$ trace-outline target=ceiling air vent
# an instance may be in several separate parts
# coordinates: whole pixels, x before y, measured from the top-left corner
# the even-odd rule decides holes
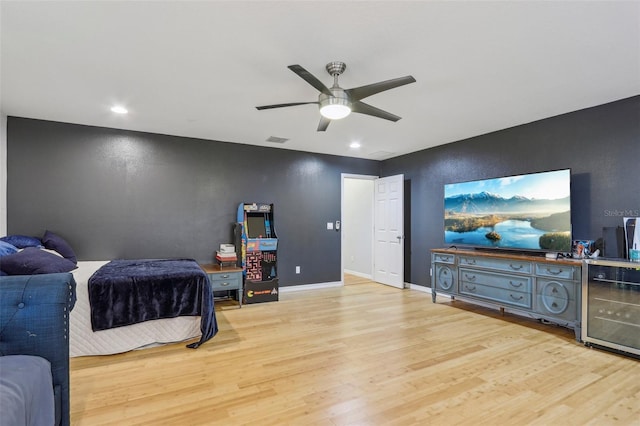
[[[272,136],[271,136],[265,140],[268,142],[282,144],[289,140],[288,138],[284,138]]]

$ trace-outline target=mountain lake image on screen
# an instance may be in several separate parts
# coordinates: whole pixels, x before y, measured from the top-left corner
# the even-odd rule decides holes
[[[571,232],[570,169],[559,170],[448,184],[444,185],[444,242],[452,246],[465,246],[522,250],[565,252],[571,252]]]

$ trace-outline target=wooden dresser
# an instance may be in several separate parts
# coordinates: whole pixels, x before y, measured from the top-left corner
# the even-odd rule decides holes
[[[581,285],[582,261],[567,259],[552,260],[542,256],[474,250],[448,249],[433,249],[431,255],[431,276],[432,298],[435,304],[437,294],[445,294],[451,297],[494,307],[534,318],[568,327],[575,331],[576,340],[581,341]]]

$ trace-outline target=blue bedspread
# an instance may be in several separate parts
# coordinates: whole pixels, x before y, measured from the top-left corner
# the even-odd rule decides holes
[[[201,329],[202,335],[200,341],[186,346],[196,348],[214,336],[218,330],[213,303],[213,296],[208,276],[193,259],[144,259],[142,260],[114,260],[103,266],[91,276],[88,282],[89,298],[91,309],[91,319],[93,331],[103,330],[161,318],[171,318],[179,316],[201,316]]]

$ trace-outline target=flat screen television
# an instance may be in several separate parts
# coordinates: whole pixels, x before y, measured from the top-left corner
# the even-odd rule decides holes
[[[570,169],[565,169],[456,183],[444,184],[444,243],[451,246],[469,246],[473,247],[567,253],[571,253],[571,205],[570,196],[571,176]]]

